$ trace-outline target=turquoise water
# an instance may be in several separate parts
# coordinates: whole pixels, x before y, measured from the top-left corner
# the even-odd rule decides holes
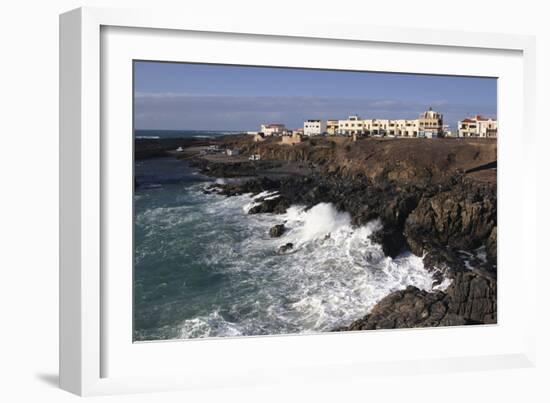
[[[431,289],[433,280],[418,257],[408,254],[393,259],[385,257],[380,246],[371,242],[368,236],[380,225],[377,221],[360,228],[352,228],[348,213],[337,212],[331,204],[320,204],[306,211],[303,206],[293,206],[283,215],[264,214],[248,216],[247,211],[255,202],[251,195],[227,197],[202,192],[205,186],[223,181],[201,176],[181,161],[169,158],[136,161],[136,178],[139,184],[135,192],[134,243],[134,340],[146,340],[300,333],[327,331],[349,323],[365,315],[374,304],[390,292],[411,285],[427,290]],[[269,228],[284,221],[288,231],[280,238],[269,238]],[[277,249],[288,242],[295,244],[293,250],[286,254],[277,254]]]

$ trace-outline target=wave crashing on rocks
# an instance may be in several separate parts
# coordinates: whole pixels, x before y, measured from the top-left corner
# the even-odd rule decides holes
[[[362,226],[353,228],[349,213],[340,212],[330,203],[320,203],[310,208],[293,205],[283,214],[246,214],[259,198],[277,197],[276,192],[264,192],[253,197],[249,194],[227,197],[213,193],[205,195],[200,186],[195,186],[177,208],[146,211],[138,216],[137,223],[152,232],[156,231],[155,226],[163,222],[165,239],[182,239],[182,232],[192,233],[197,245],[187,245],[183,242],[162,245],[154,251],[176,259],[183,254],[199,268],[193,281],[185,281],[176,293],[178,297],[166,311],[171,317],[166,326],[176,326],[180,338],[265,335],[329,331],[348,324],[362,316],[389,293],[412,285],[426,291],[432,290],[434,279],[424,267],[422,258],[407,252],[394,258],[385,256],[381,246],[371,240],[371,235],[381,227],[379,219]],[[268,233],[271,226],[285,222],[285,232],[280,238],[271,238]],[[276,253],[279,247],[290,243],[294,246],[283,254]],[[148,333],[147,339],[165,336]]]

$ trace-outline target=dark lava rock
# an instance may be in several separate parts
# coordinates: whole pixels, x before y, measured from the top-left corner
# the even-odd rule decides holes
[[[286,198],[282,197],[275,197],[277,198],[263,200],[261,203],[249,209],[248,214],[270,213],[281,214],[285,213],[290,206],[290,202]]]
[[[285,225],[283,224],[277,224],[270,229],[269,233],[271,237],[279,237],[283,235],[286,229]]]
[[[277,252],[277,253],[282,254],[287,252],[293,249],[293,243],[287,243],[281,246],[280,246]]]
[[[486,243],[486,249],[487,257],[488,261],[494,264],[496,264],[497,258],[497,226],[495,225],[492,230]]]
[[[381,245],[385,255],[394,258],[400,254],[404,249],[406,245],[406,240],[402,232],[395,228],[389,227],[383,227],[383,228],[373,233],[370,237],[372,241],[377,243]]]
[[[215,162],[200,158],[195,158],[189,161],[190,166],[200,169],[200,173],[213,177],[223,178],[232,177],[255,176],[257,168],[252,161],[230,162],[232,163],[222,162]]]
[[[349,326],[336,329],[340,331],[345,330],[364,330],[444,326],[451,326],[475,324],[491,324],[496,323],[496,281],[476,274],[472,272],[457,273],[452,283],[445,292],[441,291],[428,292],[409,285],[405,290],[393,292],[378,302],[368,315],[354,322]]]
[[[210,186],[207,190],[215,190],[218,194],[230,197],[232,196],[236,196],[248,193],[257,194],[265,190],[275,190],[278,184],[277,182],[265,177],[249,180],[242,182],[233,183],[225,184],[215,184]]]
[[[496,225],[496,194],[495,189],[487,188],[480,186],[472,186],[465,183],[434,195],[422,197],[418,205],[407,217],[404,228],[404,233],[411,251],[420,256],[424,250],[444,248],[448,246],[463,250],[472,250],[484,245],[490,236],[493,229]]]

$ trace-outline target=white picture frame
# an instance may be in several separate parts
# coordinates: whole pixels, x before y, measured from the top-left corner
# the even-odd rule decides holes
[[[359,24],[331,25],[305,20],[303,25],[290,27],[278,22],[209,19],[140,10],[120,10],[83,7],[60,16],[60,384],[63,389],[81,395],[145,392],[178,389],[252,385],[262,383],[303,381],[308,379],[332,381],[375,374],[406,374],[533,366],[535,361],[535,318],[511,324],[512,317],[501,322],[501,306],[510,307],[506,302],[510,295],[500,295],[500,281],[511,281],[500,275],[500,265],[521,262],[522,278],[536,278],[535,246],[536,222],[534,204],[535,179],[527,174],[534,166],[535,42],[530,36],[371,27]],[[513,54],[507,87],[498,89],[519,99],[499,101],[499,186],[513,180],[522,191],[505,193],[502,209],[499,189],[499,221],[506,220],[506,203],[521,205],[514,222],[504,234],[499,222],[499,325],[462,328],[364,332],[315,336],[287,336],[198,341],[192,343],[151,343],[123,346],[128,337],[113,323],[124,323],[125,309],[112,309],[115,305],[126,303],[109,298],[113,286],[105,281],[118,281],[107,272],[109,249],[104,230],[114,215],[106,215],[115,170],[108,154],[114,149],[128,151],[128,141],[112,142],[109,109],[124,90],[124,85],[111,93],[111,83],[102,74],[125,74],[101,58],[115,56],[103,48],[118,46],[118,57],[132,58],[131,46],[120,47],[124,36],[136,35],[142,29],[144,48],[151,48],[155,40],[158,46],[148,54],[166,57],[179,34],[192,33],[194,38],[215,34],[214,40],[234,36],[284,47],[290,41],[306,48],[314,41],[324,41],[324,46],[364,46],[406,48],[411,52],[437,51],[446,52],[442,66],[423,67],[422,72],[460,74],[460,68],[445,70],[445,58],[453,58],[453,52],[472,52],[482,57],[486,54]],[[342,344],[353,346],[365,341],[380,343],[377,348],[391,342],[432,343],[444,337],[479,337],[488,340],[504,337],[507,342],[483,353],[483,342],[468,355],[460,350],[401,356],[406,351],[397,349],[394,356],[359,356],[341,360],[337,353],[318,358],[311,346],[334,351]],[[535,284],[523,280],[523,298],[515,303],[524,312],[535,312]],[[199,364],[202,354],[228,354],[225,358],[231,365],[220,365],[215,371]],[[252,64],[240,50],[232,56],[222,55],[204,61]],[[167,369],[155,375],[149,371],[132,370],[134,353],[146,367],[157,365]],[[501,175],[501,167],[521,164],[512,177]],[[517,110],[519,104],[521,119],[507,122],[506,112]],[[276,357],[289,350],[304,352],[282,361]],[[118,361],[131,363],[113,370],[105,363]],[[511,242],[516,242],[515,258],[505,255]],[[187,362],[168,359],[172,354],[186,354]],[[128,111],[128,101],[121,100],[119,110]],[[507,127],[522,135],[506,137]],[[114,36],[106,42],[104,32],[113,32]],[[307,66],[297,60],[300,67],[315,67],[318,60]],[[383,69],[385,61],[371,69]],[[407,73],[422,67],[406,67]],[[117,175],[125,178],[123,168]]]

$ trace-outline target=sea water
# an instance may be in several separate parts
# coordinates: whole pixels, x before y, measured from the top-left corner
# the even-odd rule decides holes
[[[135,129],[135,139],[155,139],[178,138],[213,138],[228,135],[232,135],[241,133],[244,131],[225,131],[203,130],[153,130]]]
[[[371,241],[370,236],[380,225],[377,220],[359,228],[351,226],[349,214],[337,211],[332,204],[322,203],[307,209],[303,206],[291,206],[285,214],[247,214],[258,197],[278,197],[276,193],[228,197],[204,192],[205,187],[225,180],[202,177],[184,162],[168,158],[136,161],[136,178],[139,184],[135,192],[134,233],[134,340],[141,340],[304,333],[328,331],[362,317],[384,296],[410,285],[427,290],[432,289],[433,278],[424,268],[421,258],[408,253],[393,259],[384,255],[381,246]],[[287,230],[280,238],[270,238],[270,227],[284,222]],[[278,253],[279,246],[292,242],[293,248],[284,254]]]

